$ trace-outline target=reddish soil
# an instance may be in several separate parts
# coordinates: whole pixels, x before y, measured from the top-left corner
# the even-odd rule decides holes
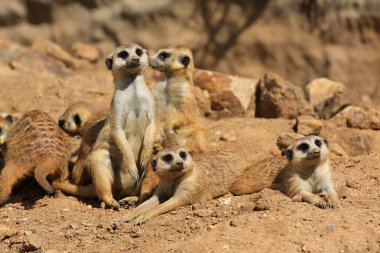
[[[0,209],[1,229],[0,236],[6,235],[11,236],[0,243],[0,252],[16,252],[40,247],[43,251],[51,250],[71,252],[123,252],[132,250],[136,252],[199,252],[203,251],[214,252],[344,252],[380,252],[380,153],[372,153],[353,158],[344,158],[332,155],[333,176],[342,199],[339,208],[334,210],[323,210],[305,203],[293,200],[276,191],[268,189],[256,194],[237,197],[227,196],[201,204],[181,208],[164,215],[156,217],[139,227],[134,227],[129,224],[121,224],[116,221],[131,211],[125,208],[118,211],[100,209],[97,201],[79,200],[73,197],[61,196],[57,197],[39,196],[22,200],[14,198],[15,202],[6,205]],[[236,141],[251,142],[252,157],[259,157],[265,154],[279,154],[275,144],[278,135],[291,129],[292,121],[278,119],[274,120],[254,119],[225,119],[215,122],[207,122],[210,127],[213,148],[226,143],[219,140],[220,134],[231,133],[237,137]],[[40,106],[49,111],[47,104]],[[373,131],[374,136],[379,134]]]

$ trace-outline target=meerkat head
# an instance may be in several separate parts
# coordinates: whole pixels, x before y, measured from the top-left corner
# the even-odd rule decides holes
[[[0,116],[0,144],[4,144],[9,133],[12,127],[13,123],[13,118],[11,115],[7,115],[7,116],[3,118],[4,117]]]
[[[95,107],[89,103],[80,101],[70,105],[59,119],[58,124],[60,128],[70,135],[80,135],[83,127],[94,115],[97,111]]]
[[[303,163],[301,164],[307,163],[311,165],[316,165],[321,163],[327,160],[329,155],[328,145],[327,141],[323,138],[313,135],[308,136],[304,137],[298,139],[291,145],[285,150],[285,154],[290,163],[296,163]]]
[[[107,68],[113,72],[114,76],[132,75],[136,75],[141,73],[142,71],[148,67],[148,59],[147,50],[136,44],[132,44],[127,45],[119,46],[113,50],[111,54],[107,57],[105,61]]]
[[[188,173],[192,171],[194,164],[191,153],[184,148],[180,147],[165,149],[159,152],[156,157],[152,159],[151,164],[153,169],[159,177],[164,178],[174,178],[179,177]]]
[[[192,71],[194,67],[193,55],[190,49],[182,46],[176,46],[178,47],[160,49],[151,57],[149,59],[149,65],[154,69],[159,71],[164,72],[170,75],[171,74],[186,72],[187,73]]]

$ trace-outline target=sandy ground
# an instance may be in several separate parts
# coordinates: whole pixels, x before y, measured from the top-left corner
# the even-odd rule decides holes
[[[73,197],[61,196],[57,198],[39,195],[19,201],[20,194],[16,194],[11,202],[0,209],[0,223],[3,229],[0,235],[7,234],[9,238],[4,239],[0,244],[0,252],[16,252],[41,247],[42,251],[49,250],[72,252],[124,252],[128,251],[143,252],[298,252],[380,252],[380,154],[372,153],[353,158],[344,158],[332,155],[333,176],[342,199],[339,208],[335,210],[323,210],[305,203],[294,201],[280,193],[269,189],[255,194],[236,197],[228,195],[219,199],[178,209],[162,216],[156,217],[139,227],[134,227],[129,224],[120,224],[116,221],[132,210],[125,209],[118,211],[100,209],[97,201],[79,200]],[[291,130],[292,121],[287,120],[241,119],[226,119],[215,122],[209,122],[212,142],[212,147],[226,144],[218,139],[221,133],[230,133],[237,137],[236,142],[247,141],[252,142],[252,157],[258,157],[267,154],[277,153],[275,142],[278,135],[282,132]]]

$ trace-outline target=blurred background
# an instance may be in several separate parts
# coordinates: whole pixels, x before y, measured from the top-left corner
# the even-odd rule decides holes
[[[105,55],[109,53],[115,45],[131,42],[136,42],[147,48],[156,49],[169,45],[181,44],[192,48],[195,55],[196,67],[249,77],[259,78],[267,71],[274,72],[302,87],[317,77],[326,77],[343,83],[376,102],[380,101],[380,0],[263,0],[259,1],[245,0],[230,1],[226,0],[80,0],[0,0],[0,33],[11,40],[24,45],[31,45],[37,37],[52,40],[68,50],[76,42],[80,41],[94,45]]]

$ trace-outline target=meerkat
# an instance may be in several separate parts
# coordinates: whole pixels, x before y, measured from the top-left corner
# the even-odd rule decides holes
[[[92,104],[83,101],[79,101],[70,105],[59,119],[58,123],[60,128],[64,130],[67,133],[72,136],[78,135],[83,137],[84,126],[98,111]]]
[[[0,175],[0,205],[4,205],[8,199],[15,184],[26,176],[33,175],[38,183],[47,193],[52,194],[54,191],[46,177],[48,177],[53,181],[62,181],[66,179],[68,175],[68,163],[70,155],[70,149],[68,137],[58,126],[54,120],[47,114],[40,111],[36,110],[24,114],[11,130],[5,141],[5,166]]]
[[[154,145],[158,149],[163,145],[162,142],[165,130],[173,130],[186,141],[186,148],[191,151],[194,155],[202,154],[208,150],[208,142],[207,131],[202,124],[196,100],[194,94],[193,75],[194,65],[193,56],[191,50],[185,47],[177,46],[177,47],[161,49],[156,52],[153,56],[149,58],[149,65],[154,69],[163,73],[162,79],[155,84],[152,91],[155,100],[157,120],[159,127],[157,138]],[[142,184],[139,203],[143,201],[152,194],[157,186],[158,178],[149,166]]]
[[[138,176],[143,174],[152,154],[153,144],[156,138],[157,129],[155,119],[154,100],[152,95],[145,83],[144,72],[148,65],[148,57],[145,49],[135,44],[117,47],[106,59],[107,68],[112,71],[115,87],[113,98],[108,116],[86,161],[86,166],[91,177],[92,184],[84,186],[74,185],[68,182],[53,184],[54,188],[76,196],[89,197],[98,197],[107,207],[119,208],[119,203],[115,200],[113,193],[125,196],[136,195],[139,187]]]
[[[162,133],[164,129],[171,129],[186,140],[186,148],[190,150],[195,154],[204,153],[208,148],[207,132],[202,124],[196,100],[194,94],[193,75],[194,65],[193,56],[191,50],[185,47],[179,46],[172,48],[159,49],[153,56],[149,58],[149,64],[152,68],[161,72],[164,74],[162,79],[156,83],[152,90],[153,95],[155,99],[157,111],[157,120],[160,125],[160,132]]]
[[[1,117],[0,115],[0,145],[4,143],[12,127],[13,123],[13,119],[11,115],[6,115],[5,117]]]
[[[168,147],[164,147],[151,162],[153,170],[159,178],[159,183],[157,188],[152,197],[141,204],[122,220],[126,222],[131,222],[135,225],[142,224],[153,217],[173,210],[181,206],[188,205],[198,202],[203,202],[226,194],[233,190],[234,183],[240,178],[249,167],[250,162],[240,158],[240,154],[234,154],[230,152],[228,148],[221,147],[221,150],[211,150],[204,156],[200,157],[196,165],[191,154],[183,145],[174,144]],[[258,186],[253,190],[258,191],[269,186],[273,182],[265,178],[261,178],[257,175],[256,180],[266,181]],[[261,172],[260,168],[255,171],[259,175],[268,177],[275,178],[270,172],[271,168],[265,173]],[[253,168],[250,173],[254,173]]]
[[[311,135],[297,139],[294,143],[285,150],[285,154],[289,162],[284,169],[279,175],[278,180],[280,184],[280,190],[289,197],[300,195],[304,201],[321,208],[334,208],[338,206],[338,196],[335,190],[331,174],[331,169],[329,159],[329,152],[327,140],[317,136]],[[318,195],[320,192],[324,198],[323,198]]]

